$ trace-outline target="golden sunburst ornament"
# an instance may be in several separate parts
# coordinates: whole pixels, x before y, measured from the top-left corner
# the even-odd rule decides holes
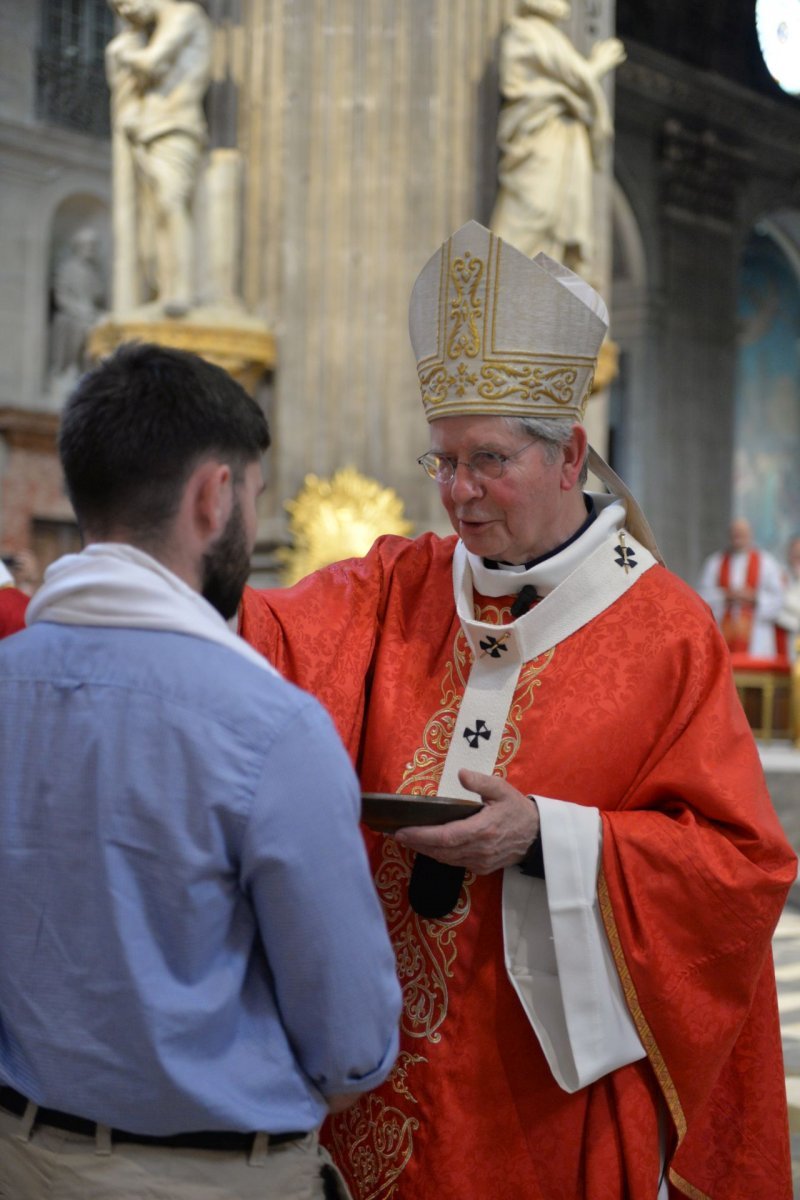
[[[366,554],[377,537],[383,534],[409,535],[414,527],[404,516],[404,504],[396,492],[363,475],[353,467],[343,467],[328,480],[309,474],[296,498],[284,503],[289,515],[293,546],[279,551],[283,564],[283,581],[289,586],[318,568],[343,559]]]

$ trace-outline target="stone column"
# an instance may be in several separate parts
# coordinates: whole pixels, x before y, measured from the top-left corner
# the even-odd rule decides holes
[[[207,256],[207,293],[210,304],[230,309],[241,307],[239,287],[239,268],[241,252],[241,217],[240,206],[242,171],[242,155],[236,148],[216,148],[210,152],[205,175],[205,244]]]
[[[594,192],[594,243],[595,285],[611,310],[613,154],[613,140],[606,148],[602,167],[595,173]],[[586,56],[595,42],[616,35],[616,0],[573,0],[572,13],[567,31],[577,49]],[[588,404],[585,421],[591,444],[604,458],[608,452],[609,398],[608,386],[616,368],[616,354],[613,342],[613,327],[609,332],[598,372],[597,387]],[[615,75],[609,72],[601,82],[613,117]]]

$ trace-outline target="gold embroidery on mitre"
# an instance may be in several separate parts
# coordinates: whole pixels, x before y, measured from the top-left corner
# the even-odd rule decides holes
[[[571,355],[500,348],[498,341],[497,320],[501,271],[501,240],[491,234],[486,261],[467,251],[452,260],[452,238],[442,252],[436,352],[419,360],[417,367],[423,402],[428,418],[492,411],[535,417],[571,417],[582,421],[593,382],[596,360],[592,355]]]
[[[407,1038],[439,1044],[449,1005],[448,985],[457,957],[457,932],[471,912],[471,892],[476,876],[467,872],[456,907],[441,920],[428,920],[415,913],[408,904],[408,886],[414,856],[391,838],[384,838],[380,863],[375,873],[375,884],[384,908],[388,930],[394,947],[403,996],[401,1029]],[[332,1139],[339,1164],[346,1164],[357,1200],[392,1200],[400,1176],[412,1157],[419,1120],[399,1104],[417,1105],[413,1084],[414,1068],[429,1061],[425,1055],[403,1050],[387,1081],[399,1098],[396,1105],[389,1104],[377,1093],[366,1094],[356,1105],[331,1120]],[[472,663],[472,652],[460,628],[441,683],[440,706],[427,722],[420,747],[406,766],[399,794],[435,796]],[[521,743],[519,724],[542,682],[540,677],[553,658],[552,648],[522,667],[501,740],[495,773],[504,776]],[[505,625],[511,613],[509,605],[488,604],[475,607],[475,618],[493,625]]]
[[[481,374],[484,381],[478,388],[478,394],[487,399],[499,399],[514,395],[525,401],[551,402],[558,405],[574,404],[575,398],[575,384],[579,375],[574,367],[562,365],[549,369],[545,366],[513,366],[509,364],[501,366],[483,366]]]
[[[448,358],[458,358],[462,353],[472,358],[477,357],[481,349],[481,336],[479,330],[479,323],[483,314],[483,303],[479,291],[484,272],[484,262],[468,252],[454,261],[449,272],[455,294],[450,296],[449,307],[451,329],[447,345]]]

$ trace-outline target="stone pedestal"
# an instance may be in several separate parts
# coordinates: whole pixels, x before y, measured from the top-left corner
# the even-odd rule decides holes
[[[94,327],[89,337],[88,350],[94,360],[109,354],[120,345],[128,341],[151,342],[166,347],[193,352],[224,369],[252,395],[264,373],[275,369],[276,353],[274,336],[265,324],[234,309],[199,308],[179,320],[135,310],[127,314],[112,314]]]

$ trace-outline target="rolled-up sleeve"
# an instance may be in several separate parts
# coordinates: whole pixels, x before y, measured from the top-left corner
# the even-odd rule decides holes
[[[322,1095],[362,1092],[378,1085],[388,1075],[398,1051],[398,1023],[401,999],[393,952],[372,880],[359,826],[360,792],[354,771],[326,712],[310,697],[291,717],[267,752],[248,825],[242,856],[242,883],[251,896],[281,1018],[299,1065]]]

